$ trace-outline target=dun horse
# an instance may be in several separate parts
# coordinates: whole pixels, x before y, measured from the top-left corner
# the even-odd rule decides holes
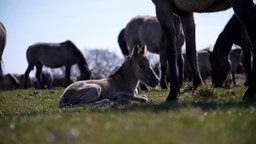
[[[136,16],[129,21],[124,29],[122,29],[118,36],[118,42],[121,49],[124,55],[128,55],[132,50],[133,47],[138,44],[141,45],[146,45],[149,51],[153,53],[160,54],[161,72],[161,80],[160,84],[163,89],[167,89],[166,76],[167,63],[166,54],[166,49],[165,49],[163,37],[161,27],[156,17],[154,16]],[[182,50],[181,48],[184,42],[184,37],[181,24],[180,18],[177,16],[174,17],[175,30],[177,31],[176,38],[176,45],[178,54],[179,70],[179,76],[181,85],[182,85],[183,75],[183,61]]]
[[[70,83],[70,70],[72,65],[77,64],[80,70],[80,79],[82,80],[86,80],[90,78],[91,73],[88,67],[87,61],[86,60],[83,55],[80,51],[71,41],[67,40],[67,41],[60,43],[37,43],[29,47],[27,51],[27,57],[28,65],[27,69],[25,73],[25,81],[24,88],[27,88],[27,81],[30,71],[34,68],[32,67],[36,66],[36,77],[38,81],[40,84],[41,88],[45,88],[41,80],[41,74],[43,65],[44,65],[51,68],[57,68],[63,66],[65,66],[65,86],[68,86]]]
[[[0,22],[0,89],[4,89],[3,76],[2,61],[2,56],[6,43],[6,30],[3,24]]]
[[[215,43],[213,51],[210,56],[210,60],[212,67],[213,71],[212,76],[212,82],[214,86],[218,87],[222,87],[225,80],[231,68],[233,82],[235,85],[234,70],[234,64],[236,65],[241,62],[240,61],[240,49],[234,50],[231,51],[232,45],[235,44],[240,46],[242,50],[242,60],[243,66],[245,70],[246,79],[244,84],[247,86],[249,84],[251,72],[251,56],[252,46],[250,42],[250,40],[246,31],[242,24],[239,22],[238,18],[234,15],[233,15],[226,25],[223,30],[219,35]],[[236,53],[236,55],[233,60],[233,54]],[[230,58],[231,62],[234,62],[230,64],[229,60],[228,58]]]
[[[170,88],[170,92],[166,100],[169,101],[173,100],[177,100],[180,87],[178,78],[177,69],[177,65],[176,42],[176,31],[174,23],[174,14],[176,14],[180,17],[183,24],[183,30],[185,35],[186,45],[186,53],[189,61],[190,61],[193,73],[193,82],[194,88],[203,83],[199,70],[198,66],[195,39],[195,26],[194,21],[193,12],[214,12],[224,10],[229,8],[232,6],[234,10],[236,15],[239,19],[244,25],[247,31],[253,46],[253,66],[251,75],[252,79],[249,84],[248,88],[244,95],[244,99],[255,99],[256,91],[256,34],[256,27],[255,29],[256,21],[256,14],[253,2],[252,0],[195,0],[152,0],[155,5],[156,9],[156,14],[162,29],[165,41],[166,50],[170,73],[170,77],[171,83]]]
[[[140,96],[135,94],[135,90],[140,80],[150,86],[154,87],[158,85],[159,79],[152,69],[148,59],[146,56],[146,46],[143,46],[143,48],[136,46],[131,54],[125,61],[119,69],[111,75],[109,77],[97,80],[92,80],[78,81],[72,84],[66,88],[59,102],[59,107],[77,105],[81,106],[90,105],[102,106],[111,103],[112,101],[121,102],[128,102],[132,100],[142,102],[148,102],[148,98],[145,96]]]

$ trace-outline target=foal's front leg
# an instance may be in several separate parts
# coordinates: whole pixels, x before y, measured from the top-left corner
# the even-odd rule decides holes
[[[138,96],[135,96],[131,99],[134,101],[136,101],[144,103],[148,103],[149,100],[147,96],[145,95],[141,95],[143,96],[136,95]]]
[[[136,101],[145,103],[149,103],[147,102],[149,101],[146,95],[141,96],[132,94],[133,93],[119,93],[112,99],[117,103],[129,103],[131,101]]]

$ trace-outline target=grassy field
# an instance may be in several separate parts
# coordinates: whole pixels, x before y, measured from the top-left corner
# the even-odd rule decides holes
[[[101,108],[91,107],[70,107],[60,108],[57,106],[59,98],[64,88],[58,88],[51,90],[40,90],[30,89],[26,90],[0,91],[0,144],[19,143],[34,143],[38,144],[43,143],[56,143],[107,144],[119,144],[156,143],[161,144],[166,143],[203,144],[230,143],[234,144],[245,143],[255,143],[256,139],[256,103],[246,103],[242,101],[242,95],[246,88],[244,87],[237,87],[229,89],[219,89],[208,87],[200,87],[193,93],[191,92],[183,93],[178,102],[164,103],[169,90],[152,90],[143,93],[149,97],[150,101],[148,104],[132,103],[124,105],[113,105]]]

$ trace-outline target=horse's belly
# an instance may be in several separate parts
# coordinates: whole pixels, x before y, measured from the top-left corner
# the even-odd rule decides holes
[[[230,0],[172,0],[177,8],[181,10],[192,12],[213,12],[218,11],[225,10],[231,7],[231,5]]]
[[[67,65],[67,63],[60,61],[58,61],[54,60],[56,61],[50,60],[43,60],[45,61],[41,61],[44,66],[51,68],[57,68],[61,67],[65,65]]]

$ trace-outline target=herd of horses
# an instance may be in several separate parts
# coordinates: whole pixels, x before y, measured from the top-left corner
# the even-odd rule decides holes
[[[60,43],[37,43],[29,47],[26,54],[28,63],[28,66],[23,77],[24,81],[23,88],[28,88],[29,74],[32,69],[36,66],[36,77],[40,88],[47,88],[42,81],[42,69],[43,65],[51,68],[55,68],[65,66],[65,78],[64,86],[66,87],[59,101],[59,107],[77,105],[81,106],[88,105],[92,105],[101,106],[116,102],[126,103],[133,100],[143,102],[148,102],[147,95],[139,96],[136,91],[139,81],[153,87],[157,86],[159,82],[163,89],[167,89],[167,82],[169,79],[170,85],[170,91],[165,101],[174,101],[178,99],[180,88],[183,84],[185,68],[190,68],[194,89],[205,82],[204,81],[210,74],[212,83],[216,87],[223,87],[228,75],[231,71],[233,78],[233,82],[235,85],[234,74],[236,65],[241,56],[246,78],[244,83],[248,88],[244,94],[243,99],[247,101],[255,100],[256,96],[256,8],[252,0],[247,0],[243,1],[237,0],[199,0],[195,1],[187,0],[152,0],[155,6],[156,16],[137,16],[133,18],[127,23],[126,27],[121,30],[118,36],[118,42],[122,52],[126,57],[124,63],[108,77],[96,80],[92,80],[90,71],[86,59],[73,42],[68,40]],[[212,53],[208,50],[203,50],[202,54],[196,51],[195,36],[195,25],[193,12],[214,12],[224,10],[233,7],[235,13],[230,19],[216,40]],[[160,55],[160,59],[161,71],[160,80],[152,68],[146,55],[146,50]],[[4,50],[6,39],[6,30],[2,23],[0,23],[0,60]],[[70,69],[73,64],[77,64],[81,72],[78,81],[72,83],[70,80]],[[233,44],[239,45],[242,50],[231,55],[231,49]],[[4,89],[2,68],[0,66],[0,88]],[[184,43],[186,47],[186,55],[183,56],[181,48]],[[200,58],[208,59],[208,63],[199,63]],[[211,68],[210,72],[201,69],[208,69]],[[188,62],[184,64],[184,58]],[[230,61],[236,61],[231,65]]]

